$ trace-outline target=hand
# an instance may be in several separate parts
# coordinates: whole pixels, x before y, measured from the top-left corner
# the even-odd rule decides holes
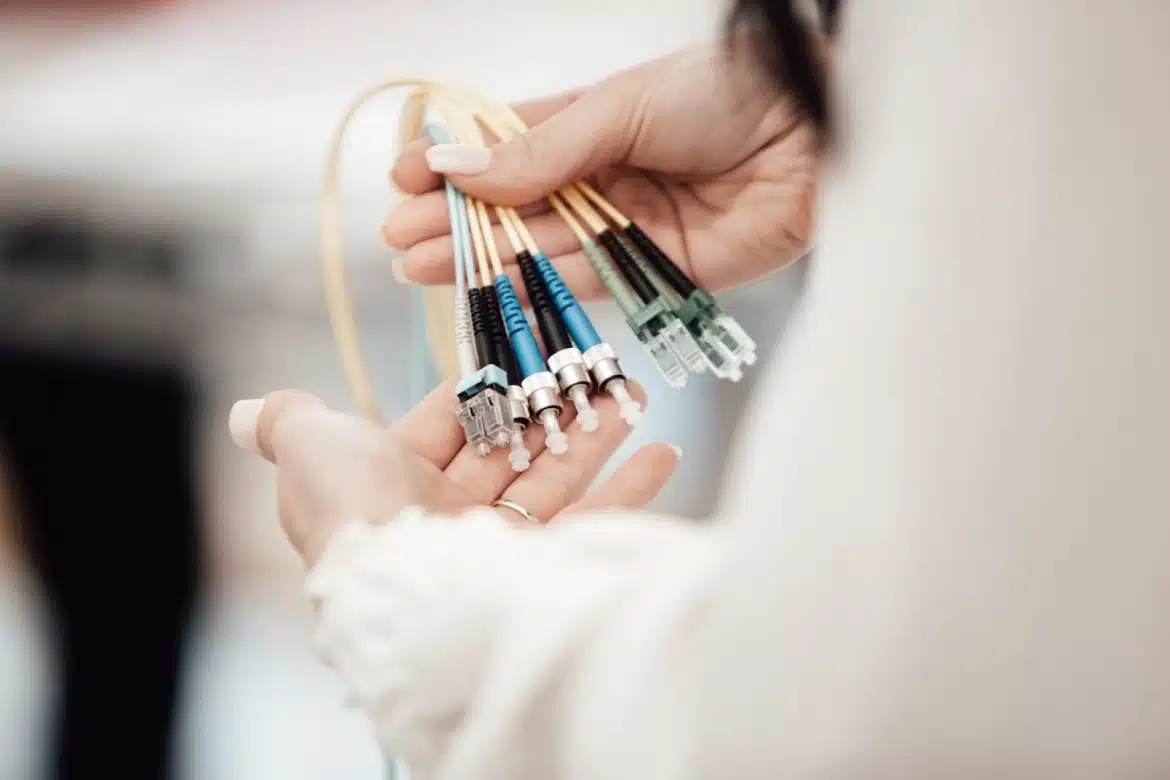
[[[233,408],[229,423],[235,443],[264,456],[277,466],[280,519],[287,536],[310,565],[317,559],[335,528],[353,520],[386,521],[410,504],[450,514],[505,498],[518,503],[543,522],[586,509],[643,507],[658,494],[678,464],[678,452],[666,444],[650,444],[637,451],[608,481],[589,493],[585,492],[629,430],[619,418],[616,405],[607,395],[594,401],[602,421],[599,430],[583,435],[568,408],[562,420],[570,440],[569,452],[558,457],[544,452],[541,426],[531,427],[526,440],[534,459],[529,470],[514,474],[502,450],[481,458],[466,445],[455,415],[457,402],[452,382],[445,382],[390,430],[328,408],[316,397],[296,391],[278,391],[261,400],[240,401]],[[631,393],[644,404],[643,390],[631,382]],[[509,521],[518,520],[507,510],[500,510]]]
[[[641,227],[698,283],[715,291],[752,281],[802,256],[809,246],[818,164],[815,132],[746,60],[716,46],[684,51],[619,74],[591,88],[516,107],[533,130],[518,139],[492,147],[490,155],[450,146],[428,152],[430,141],[416,141],[403,152],[390,176],[398,189],[415,197],[401,203],[380,228],[385,244],[406,251],[396,262],[395,274],[400,280],[432,285],[452,283],[452,247],[445,196],[438,189],[442,172],[467,193],[494,204],[516,206],[536,203],[562,185],[586,177]],[[545,202],[523,212],[538,243],[580,298],[600,298],[606,294],[567,227]],[[497,228],[497,245],[507,247],[505,235]]]

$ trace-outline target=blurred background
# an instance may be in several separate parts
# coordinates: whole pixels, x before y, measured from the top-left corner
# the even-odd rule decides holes
[[[301,571],[277,532],[271,475],[262,464],[233,450],[224,428],[231,402],[289,385],[310,390],[341,408],[352,408],[328,330],[317,258],[317,189],[331,127],[354,92],[381,77],[409,74],[466,80],[505,100],[566,89],[719,32],[722,0],[573,0],[539,3],[528,0],[138,0],[134,2],[0,2],[0,780],[101,777],[199,780],[385,778],[388,769],[361,717],[343,707],[338,684],[306,651],[307,614],[299,592]],[[399,98],[372,104],[355,125],[344,171],[350,259],[365,341],[386,409],[401,414],[431,382],[417,292],[393,284],[389,256],[375,246],[375,228],[393,202],[385,176],[392,159]],[[652,396],[651,413],[626,448],[661,439],[684,448],[680,469],[660,506],[699,519],[709,511],[752,376],[736,387],[707,379],[677,394],[659,382],[611,306],[593,307],[599,325]],[[779,336],[801,279],[797,269],[725,298],[766,350]]]

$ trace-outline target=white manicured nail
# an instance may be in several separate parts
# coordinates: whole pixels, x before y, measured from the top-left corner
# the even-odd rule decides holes
[[[676,455],[676,459],[682,460],[681,459],[683,452],[680,447],[674,445],[670,445],[671,449],[673,450]]]
[[[433,172],[444,174],[479,174],[484,172],[489,168],[491,161],[491,152],[489,148],[454,144],[439,144],[429,148],[425,154],[428,166]]]
[[[404,266],[405,258],[400,254],[394,257],[392,261],[392,274],[394,279],[400,284],[409,284],[410,282],[405,273]]]
[[[260,454],[257,436],[257,431],[260,415],[264,405],[263,399],[246,399],[236,402],[230,410],[228,425],[230,434],[234,443],[241,448],[256,454]]]

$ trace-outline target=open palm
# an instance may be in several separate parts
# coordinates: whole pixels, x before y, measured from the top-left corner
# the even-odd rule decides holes
[[[442,384],[388,431],[370,422],[329,409],[315,397],[295,391],[281,391],[256,401],[242,401],[232,410],[232,437],[242,446],[259,452],[277,466],[278,498],[282,525],[291,542],[311,564],[340,524],[357,520],[386,521],[411,504],[449,514],[487,505],[501,498],[517,503],[543,523],[577,510],[644,507],[664,486],[678,464],[679,452],[665,443],[643,446],[604,483],[589,491],[590,486],[629,431],[609,396],[596,399],[600,428],[586,434],[575,424],[571,407],[561,417],[570,442],[567,454],[553,455],[544,451],[542,430],[535,425],[525,438],[534,458],[528,471],[516,475],[501,449],[481,458],[466,442],[455,415],[457,400],[451,380]],[[631,382],[631,392],[642,404],[646,400],[642,389]]]

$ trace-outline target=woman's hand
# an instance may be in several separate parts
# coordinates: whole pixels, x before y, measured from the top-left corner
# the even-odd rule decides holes
[[[328,409],[317,397],[295,391],[276,392],[261,400],[240,401],[233,408],[229,423],[234,441],[274,463],[278,471],[278,501],[282,525],[290,540],[310,565],[318,558],[333,531],[344,522],[390,520],[404,507],[414,505],[450,514],[505,498],[522,506],[543,522],[576,510],[644,506],[659,493],[678,464],[679,452],[665,443],[648,445],[639,450],[608,481],[586,495],[587,488],[629,431],[611,398],[602,395],[595,402],[602,421],[598,431],[582,434],[568,408],[562,420],[571,442],[567,454],[556,456],[544,452],[543,431],[534,425],[526,439],[534,460],[528,470],[520,474],[513,472],[502,450],[481,458],[466,443],[455,415],[457,403],[452,382],[446,382],[388,431],[370,422]],[[631,382],[630,390],[640,402],[646,403],[642,389]],[[511,522],[520,518],[500,509]]]
[[[452,246],[445,195],[438,190],[441,172],[470,194],[495,204],[517,206],[536,203],[560,186],[587,177],[700,284],[715,291],[754,280],[800,257],[809,245],[818,166],[814,131],[749,63],[749,56],[731,57],[723,47],[715,46],[685,51],[621,73],[591,88],[516,107],[533,130],[518,139],[485,150],[447,146],[430,149],[430,141],[418,141],[406,149],[391,174],[398,189],[415,197],[400,204],[384,222],[380,234],[389,247],[405,250],[394,270],[399,280],[427,284],[452,282]],[[602,297],[605,292],[568,229],[545,202],[523,212],[537,241],[580,297]],[[507,246],[504,234],[497,229],[497,244]]]

